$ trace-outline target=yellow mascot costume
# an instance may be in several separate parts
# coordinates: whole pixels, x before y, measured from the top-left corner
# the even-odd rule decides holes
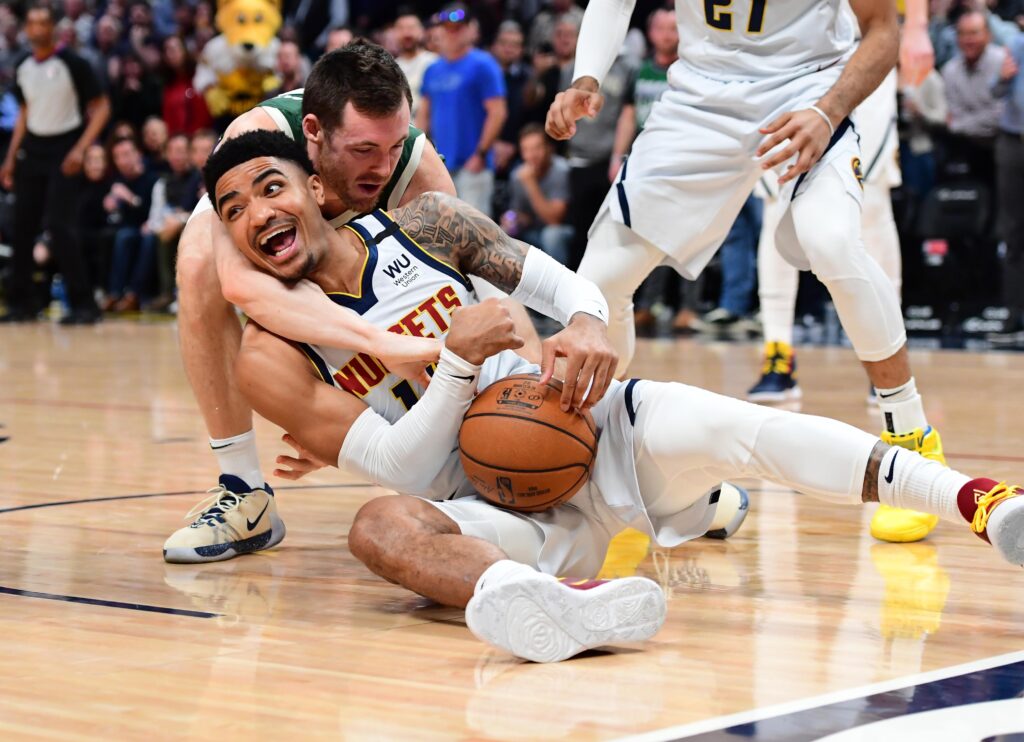
[[[222,124],[254,107],[280,84],[274,72],[279,43],[275,36],[282,22],[279,2],[272,0],[220,0],[215,21],[221,34],[210,40],[204,48],[197,66],[194,82],[195,88],[202,92],[212,116]]]

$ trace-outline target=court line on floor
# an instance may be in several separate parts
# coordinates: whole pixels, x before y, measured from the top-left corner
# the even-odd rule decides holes
[[[38,503],[7,508],[0,508],[0,515],[11,512],[68,505],[93,503],[174,496],[207,494],[207,490],[189,491],[140,494],[70,500]],[[363,488],[377,486],[369,483],[342,483],[337,484],[297,485],[279,486],[274,491],[294,491],[298,490]]]
[[[1016,651],[934,670],[895,678],[889,680],[783,703],[753,709],[746,711],[619,738],[615,742],[666,742],[761,721],[777,717],[806,711],[825,706],[898,690],[1024,661],[1024,651]]]
[[[222,614],[191,610],[170,608],[137,603],[128,603],[116,601],[34,591],[0,586],[0,594],[81,604],[103,607],[107,607],[180,616],[199,618],[216,618],[222,616]]]
[[[190,408],[165,406],[155,407],[151,405],[137,404],[119,404],[54,400],[47,400],[16,398],[0,398],[0,404],[27,406],[43,406],[47,407],[121,411],[150,412],[170,413],[177,414],[195,414],[195,408]]]

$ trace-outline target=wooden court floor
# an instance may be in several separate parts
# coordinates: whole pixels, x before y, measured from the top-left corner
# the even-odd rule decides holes
[[[359,504],[382,491],[328,469],[297,484],[274,482],[289,536],[273,551],[197,568],[163,563],[161,543],[215,479],[215,466],[178,358],[174,325],[108,322],[94,328],[0,327],[0,499],[0,739],[452,739],[475,740],[610,739],[682,725],[1024,650],[1024,577],[968,532],[944,524],[924,543],[913,545],[875,544],[866,533],[870,510],[834,507],[752,480],[752,516],[730,542],[699,541],[649,554],[639,539],[623,540],[606,567],[618,573],[637,571],[660,581],[670,600],[669,620],[654,641],[547,666],[527,665],[477,642],[465,628],[459,611],[437,608],[369,574],[346,549],[346,531]],[[999,478],[1024,479],[1021,420],[1024,403],[1024,355],[928,351],[912,355],[930,419],[942,431],[952,466]],[[758,374],[757,346],[643,340],[633,372],[653,379],[677,379],[739,396]],[[806,349],[800,351],[803,409],[875,431],[881,420],[863,404],[867,383],[848,349]],[[281,449],[276,428],[257,425],[266,472]]]

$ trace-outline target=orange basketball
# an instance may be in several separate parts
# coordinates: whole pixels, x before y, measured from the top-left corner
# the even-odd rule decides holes
[[[590,476],[597,445],[596,427],[590,413],[564,412],[560,406],[561,384],[555,379],[541,386],[538,374],[520,374],[499,380],[480,392],[465,415],[459,434],[459,447],[464,470],[480,495],[496,505],[513,510],[536,512],[546,510],[569,499],[580,489]]]

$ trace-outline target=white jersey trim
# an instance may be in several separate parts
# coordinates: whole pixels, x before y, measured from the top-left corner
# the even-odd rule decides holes
[[[291,129],[284,115],[279,109],[268,106],[261,106],[262,110],[269,115],[277,127],[291,139],[294,139]]]
[[[426,136],[422,133],[417,136],[412,152],[404,170],[388,199],[387,207],[389,210],[397,207],[400,203],[410,182],[418,169],[422,156],[426,140]]]

